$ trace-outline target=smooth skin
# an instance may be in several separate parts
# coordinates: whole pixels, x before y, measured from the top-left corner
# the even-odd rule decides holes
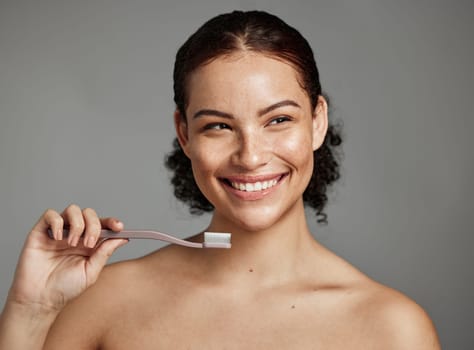
[[[191,160],[196,181],[215,209],[207,231],[233,232],[231,250],[185,248],[178,246],[168,246],[142,258],[110,265],[97,277],[107,258],[123,241],[109,240],[92,249],[102,226],[121,231],[124,227],[112,219],[99,220],[95,212],[72,207],[60,215],[49,210],[40,220],[28,237],[0,325],[1,349],[225,349],[441,349],[432,322],[422,308],[401,293],[375,282],[317,242],[310,233],[305,217],[302,194],[313,170],[312,152],[322,144],[328,125],[326,101],[321,96],[314,110],[293,66],[259,53],[239,52],[216,60],[194,71],[189,82],[189,99],[185,117],[175,112],[175,122],[178,138],[186,154]],[[46,241],[46,229],[52,227],[56,238],[60,238],[61,217],[77,225],[69,243]],[[15,336],[21,333],[36,335],[36,347],[15,343]],[[241,184],[265,183],[265,189],[249,192],[236,189]],[[83,248],[77,238],[84,229],[88,248]],[[47,262],[53,254],[60,257],[56,265]],[[201,234],[191,240],[202,241]]]

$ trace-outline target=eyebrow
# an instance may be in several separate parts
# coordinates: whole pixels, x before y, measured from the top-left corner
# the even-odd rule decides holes
[[[204,109],[200,110],[193,115],[192,119],[195,119],[201,116],[207,115],[211,116],[215,116],[230,119],[234,118],[233,117],[231,114],[223,112],[217,110],[209,109]]]
[[[258,111],[258,116],[262,116],[276,109],[286,106],[291,106],[301,108],[299,104],[292,100],[284,100],[273,104]],[[229,113],[224,112],[212,109],[201,109],[193,115],[192,120],[204,115],[215,116],[224,118],[228,119],[232,119],[233,115]]]
[[[278,102],[262,109],[257,113],[259,114],[257,115],[262,116],[272,111],[273,110],[286,106],[293,106],[298,108],[302,108],[301,107],[299,104],[292,100],[285,100]]]

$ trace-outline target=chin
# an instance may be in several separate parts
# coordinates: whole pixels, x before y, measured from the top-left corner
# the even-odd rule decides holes
[[[221,218],[222,218],[231,225],[241,230],[249,232],[255,232],[264,231],[270,229],[279,223],[283,221],[283,217],[285,216],[285,212],[279,212],[273,205],[269,208],[261,208],[256,207],[250,208],[241,208],[232,210],[224,211],[227,214],[220,214]]]
[[[252,221],[238,222],[238,227],[242,230],[248,232],[258,232],[265,231],[271,228],[275,223],[276,222],[263,221],[260,220],[256,221]]]

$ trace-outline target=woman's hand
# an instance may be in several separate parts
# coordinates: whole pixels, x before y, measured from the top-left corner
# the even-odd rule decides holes
[[[108,259],[117,248],[125,244],[128,240],[122,239],[113,239],[99,242],[99,235],[102,228],[109,229],[117,232],[123,229],[123,224],[114,218],[99,218],[94,210],[89,208],[82,210],[77,205],[71,205],[60,214],[50,209],[43,214],[28,236],[19,260],[13,283],[8,296],[7,303],[13,303],[34,310],[43,310],[54,313],[59,312],[67,302],[79,295],[95,282]],[[63,239],[63,226],[69,226],[69,234],[68,239]],[[53,232],[54,240],[48,237],[48,228]],[[84,239],[79,239],[83,235]]]

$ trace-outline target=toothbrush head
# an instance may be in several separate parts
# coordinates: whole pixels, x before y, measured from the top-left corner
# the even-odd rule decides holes
[[[229,233],[215,232],[204,232],[204,237],[203,248],[231,248],[231,234]]]

